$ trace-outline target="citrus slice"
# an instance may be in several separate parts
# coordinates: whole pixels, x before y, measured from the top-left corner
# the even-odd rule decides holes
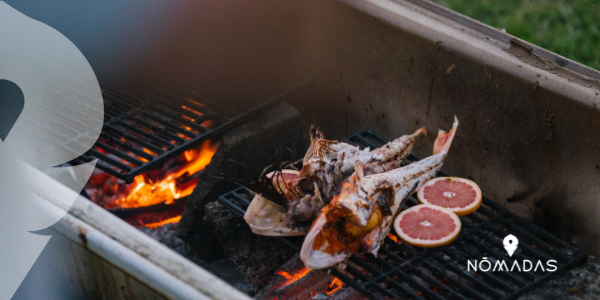
[[[446,208],[460,216],[469,214],[477,210],[480,206],[482,202],[482,194],[480,188],[475,182],[466,179],[451,177],[438,177],[426,182],[418,192],[417,196],[420,202],[424,204],[428,204],[437,205]]]
[[[296,180],[298,179],[299,175],[299,171],[288,169],[283,169],[281,170],[281,174],[277,176],[279,180],[279,185],[277,182],[275,178],[273,178],[273,177],[276,172],[274,171],[266,175],[268,179],[269,178],[272,179],[273,183],[274,188],[275,187],[278,192],[279,188],[283,189],[284,193],[287,193],[287,189],[286,186],[290,186],[291,187],[296,185],[297,184]]]
[[[439,206],[426,204],[420,204],[403,211],[398,215],[394,222],[394,228],[398,236],[407,243],[414,246],[429,248],[443,246],[448,244],[455,240],[459,233],[461,228],[461,222],[457,215],[449,210]]]

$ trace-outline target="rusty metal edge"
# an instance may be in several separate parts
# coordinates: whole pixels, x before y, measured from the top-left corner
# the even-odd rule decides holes
[[[109,238],[101,232],[69,214],[68,214],[52,228],[72,242],[84,248],[107,262],[115,268],[119,269],[125,273],[141,282],[148,288],[168,299],[211,299],[191,286],[185,283],[163,269],[148,261],[144,258],[116,241]]]
[[[492,67],[532,83],[532,84],[576,100],[589,106],[600,104],[600,72],[515,37],[511,35],[426,0],[337,0],[370,15],[404,31],[429,40],[436,44]],[[527,53],[529,57],[516,53],[511,48]]]
[[[527,42],[472,18],[456,12],[431,1],[423,0],[407,0],[430,11],[445,17],[456,22],[464,25],[493,37],[497,39],[506,41],[506,42],[526,44],[534,52],[538,55],[546,59],[556,62],[562,60],[567,62],[567,65],[561,68],[570,70],[573,72],[578,73],[587,77],[594,78],[600,81],[600,73],[599,71],[577,62],[538,46]]]
[[[29,187],[34,196],[38,197],[45,212],[51,215],[66,215],[56,228],[66,237],[81,246],[83,242],[80,237],[81,227],[86,230],[85,247],[109,263],[122,269],[125,273],[133,275],[136,279],[155,290],[160,294],[172,299],[196,299],[249,300],[249,297],[214,275],[165,246],[83,197],[79,196],[73,191],[29,165],[23,164],[24,169],[30,178]],[[74,199],[78,197],[73,206],[67,199]]]

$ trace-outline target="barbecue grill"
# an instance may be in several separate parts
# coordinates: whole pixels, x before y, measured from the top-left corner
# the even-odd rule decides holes
[[[135,49],[95,46],[107,41],[91,33],[87,49],[99,49],[96,62],[91,51],[89,57],[93,67],[108,63],[103,58],[115,56],[112,65],[136,62],[123,68],[130,77],[170,87],[206,86],[213,94],[227,86],[240,100],[263,82],[262,90],[274,90],[285,80],[309,74],[315,78],[315,86],[307,96],[289,102],[300,111],[305,127],[317,123],[331,139],[340,139],[368,127],[385,137],[396,137],[417,127],[440,128],[450,123],[453,115],[459,115],[462,127],[443,168],[456,176],[476,178],[488,197],[477,214],[463,219],[463,234],[449,247],[422,251],[387,240],[378,259],[357,256],[349,262],[350,271],[331,271],[348,285],[372,298],[406,294],[406,298],[477,298],[512,297],[548,279],[542,274],[463,273],[464,258],[501,257],[500,240],[504,229],[520,238],[523,245],[514,257],[555,257],[562,271],[581,259],[581,252],[548,236],[501,207],[534,222],[564,241],[571,242],[588,254],[600,254],[600,226],[598,197],[600,133],[594,128],[599,128],[600,73],[490,27],[423,0],[363,0],[321,1],[307,0],[275,5],[269,1],[247,4],[240,2],[232,10],[188,2],[185,11],[172,28],[159,22],[145,22],[138,26],[118,26],[118,32],[140,27],[173,39],[153,49],[149,43]],[[70,213],[50,230],[54,235],[44,256],[54,271],[67,273],[66,278],[78,278],[68,287],[87,298],[106,293],[110,299],[132,299],[132,295],[152,299],[249,299],[245,294],[83,197],[71,207],[63,200],[73,196],[73,192],[51,180],[37,177],[32,182],[36,195],[47,204],[49,213]],[[190,117],[198,114],[162,103],[160,97],[191,105],[187,99],[206,101],[203,95],[160,95],[133,90],[134,99],[122,96],[121,82],[101,81],[107,100],[107,120],[114,121],[87,159],[99,158],[99,167],[124,180],[131,180],[140,167],[159,165],[165,153],[181,151],[181,142],[192,144],[195,137],[212,132],[209,125],[170,116],[177,112]],[[432,153],[426,139],[412,150],[419,157]],[[80,33],[71,35],[76,43],[86,42]],[[189,121],[204,129],[188,132]],[[146,68],[158,58],[172,59]],[[196,33],[197,39],[181,33],[189,29]],[[142,132],[126,128],[135,124]],[[119,56],[119,52],[131,53],[136,56]],[[166,5],[161,9],[168,10],[178,5]],[[580,294],[590,290],[582,284]],[[222,17],[236,21],[224,24]],[[268,6],[267,13],[255,13]],[[146,109],[142,110],[131,107],[139,104]],[[209,111],[221,112],[217,105]],[[233,202],[243,211],[244,204]],[[151,132],[156,139],[143,136]],[[568,294],[570,286],[560,289]],[[254,9],[252,14],[241,8]],[[129,45],[125,39],[118,44]]]
[[[430,249],[424,249],[393,241],[388,237],[380,249],[377,257],[361,254],[352,256],[343,271],[331,267],[328,271],[369,299],[402,299],[407,296],[411,299],[514,299],[549,279],[551,275],[562,272],[583,261],[586,256],[580,250],[512,213],[498,204],[484,196],[482,205],[475,213],[460,217],[463,227],[457,239],[451,245]],[[505,259],[511,266],[515,260],[554,260],[558,261],[556,273],[534,272],[514,273],[506,271],[497,273],[475,272],[468,272],[466,268],[468,259],[480,259],[484,257],[497,260]],[[220,197],[218,201],[225,206],[242,216],[250,203],[247,199],[253,199],[253,193],[245,188],[239,188]],[[389,141],[369,129],[348,137],[344,141],[361,147],[378,148]],[[519,240],[520,251],[508,259],[502,248],[503,237],[513,233]],[[294,238],[279,238],[283,244],[299,252],[302,239]],[[419,203],[413,195],[404,206],[410,207]],[[299,170],[303,163],[299,161],[286,167]],[[409,163],[420,160],[411,154],[408,158]],[[439,172],[437,176],[447,176],[444,172]]]

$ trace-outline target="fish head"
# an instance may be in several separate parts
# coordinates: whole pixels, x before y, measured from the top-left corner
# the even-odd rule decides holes
[[[337,264],[347,259],[352,253],[347,245],[338,238],[336,230],[328,227],[327,206],[324,210],[314,222],[309,232],[305,238],[300,254],[300,258],[304,263],[306,268],[311,269],[323,269]]]

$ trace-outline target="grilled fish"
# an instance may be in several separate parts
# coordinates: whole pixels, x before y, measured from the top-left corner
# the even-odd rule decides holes
[[[415,192],[428,180],[435,176],[441,168],[446,157],[458,125],[458,121],[455,116],[453,127],[449,132],[440,131],[434,144],[432,156],[406,166],[379,174],[365,175],[365,167],[360,161],[355,165],[356,173],[344,183],[341,193],[331,200],[314,222],[304,241],[300,256],[308,269],[319,269],[329,267],[342,262],[361,249],[372,254],[376,255],[382,241],[389,232],[394,218],[400,210],[406,199]]]

